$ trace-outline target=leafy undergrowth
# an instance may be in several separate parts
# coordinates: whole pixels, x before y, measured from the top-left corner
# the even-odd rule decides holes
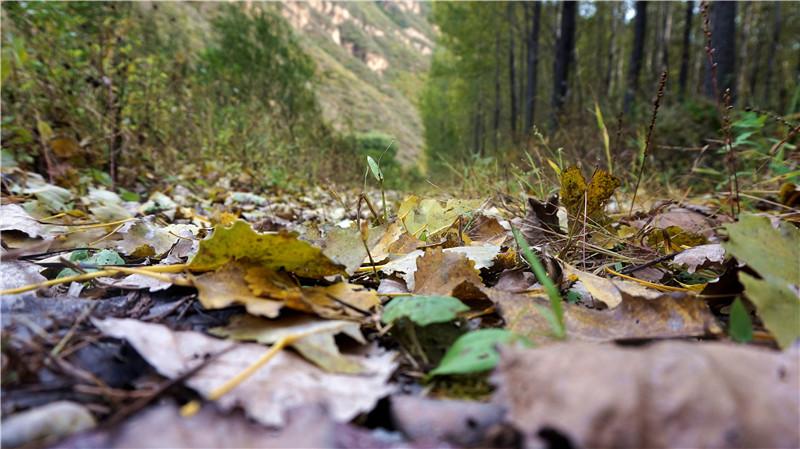
[[[763,209],[729,217],[729,206],[716,200],[655,202],[655,207],[628,213],[618,179],[598,169],[588,181],[576,167],[560,173],[560,197],[518,200],[504,195],[471,199],[403,197],[394,192],[317,189],[271,197],[253,193],[194,190],[178,185],[142,200],[95,188],[82,197],[44,182],[40,176],[14,169],[3,176],[2,235],[2,380],[3,446],[161,447],[353,447],[507,447],[568,444],[572,447],[800,446],[797,338],[800,334],[800,237],[796,188],[789,185]]]

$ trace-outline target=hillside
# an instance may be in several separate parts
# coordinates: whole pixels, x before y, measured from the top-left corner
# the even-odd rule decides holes
[[[433,51],[434,31],[427,19],[430,5],[414,1],[386,2],[359,2],[337,3],[325,1],[283,2],[282,14],[293,26],[305,49],[316,61],[321,78],[318,93],[325,117],[339,129],[359,131],[379,131],[392,136],[397,141],[399,162],[407,166],[414,163],[423,145],[421,120],[415,104]]]

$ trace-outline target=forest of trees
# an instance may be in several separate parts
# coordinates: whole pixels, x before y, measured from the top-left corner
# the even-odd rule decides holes
[[[707,138],[719,138],[719,111],[728,100],[737,112],[749,107],[790,117],[798,111],[800,68],[800,9],[797,4],[776,2],[637,2],[556,2],[434,3],[432,20],[442,30],[421,104],[430,166],[491,156],[512,161],[541,133],[553,144],[570,148],[578,158],[587,155],[603,160],[602,144],[596,119],[602,115],[617,154],[639,139],[648,123],[662,72],[668,73],[659,124],[666,145],[701,146]],[[730,88],[730,100],[722,98]]]

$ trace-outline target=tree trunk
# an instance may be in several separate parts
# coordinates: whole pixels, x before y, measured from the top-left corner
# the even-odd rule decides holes
[[[501,103],[500,94],[500,42],[499,33],[495,33],[495,73],[494,75],[495,91],[493,123],[493,149],[496,156],[499,144],[498,141],[499,137],[500,115],[501,108],[500,101]]]
[[[662,35],[664,43],[663,44],[660,63],[661,63],[662,67],[658,72],[665,70],[669,67],[669,56],[670,44],[672,36],[672,4],[668,2],[663,3],[665,15],[663,19],[663,33]]]
[[[644,52],[644,45],[646,34],[646,25],[647,3],[644,1],[637,1],[635,6],[636,10],[636,15],[634,23],[634,38],[628,70],[627,89],[624,97],[623,110],[625,114],[629,114],[638,89],[639,74],[641,70],[642,60]]]
[[[679,80],[679,95],[681,99],[685,98],[686,87],[688,82],[688,77],[689,67],[692,25],[694,2],[690,0],[686,5],[684,27],[683,34],[682,47],[681,62]]]
[[[731,89],[731,101],[733,102],[735,98],[734,92],[736,76],[735,67],[736,52],[735,39],[736,28],[735,24],[736,12],[736,2],[716,1],[711,6],[710,16],[711,24],[711,40],[715,70],[706,62],[705,93],[708,97],[717,100],[727,89]]]
[[[763,97],[762,101],[764,105],[770,107],[774,106],[770,101],[772,96],[772,92],[776,90],[772,85],[775,67],[775,56],[778,51],[782,23],[781,8],[781,2],[775,2],[774,7],[774,12],[772,30],[773,30],[772,41],[769,49],[767,53],[768,55],[766,77],[763,92]]]
[[[556,52],[554,64],[552,107],[551,127],[554,129],[558,126],[558,117],[562,113],[568,91],[568,78],[570,65],[574,57],[575,43],[575,28],[577,8],[577,2],[573,1],[567,1],[562,3],[562,12],[560,30],[556,45]]]
[[[535,105],[537,94],[538,62],[539,62],[539,40],[541,17],[541,2],[536,1],[533,5],[532,25],[527,44],[527,83],[525,97],[525,129],[526,135],[529,135],[533,127],[535,115]],[[527,10],[530,3],[524,3]]]
[[[507,6],[507,14],[509,34],[509,45],[508,58],[509,80],[510,106],[510,128],[512,141],[516,142],[517,127],[518,109],[516,82],[515,49],[515,40],[514,38],[515,24],[513,7],[514,3],[510,1]]]

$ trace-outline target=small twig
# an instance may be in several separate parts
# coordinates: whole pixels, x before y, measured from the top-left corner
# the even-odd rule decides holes
[[[683,252],[683,250],[664,255],[639,265],[632,265],[625,268],[619,271],[619,273],[624,274],[628,274],[650,267],[659,263],[664,262],[673,258],[677,255]]]
[[[72,337],[80,324],[88,317],[99,303],[97,302],[93,302],[86,308],[76,320],[69,330],[59,342],[53,348],[50,353],[51,356],[56,357],[63,349]]]
[[[174,378],[161,383],[153,392],[148,395],[121,409],[100,427],[108,428],[112,427],[142,409],[169,389],[191,377],[204,368],[210,363],[237,346],[235,343],[213,354],[206,358],[199,364]]]

